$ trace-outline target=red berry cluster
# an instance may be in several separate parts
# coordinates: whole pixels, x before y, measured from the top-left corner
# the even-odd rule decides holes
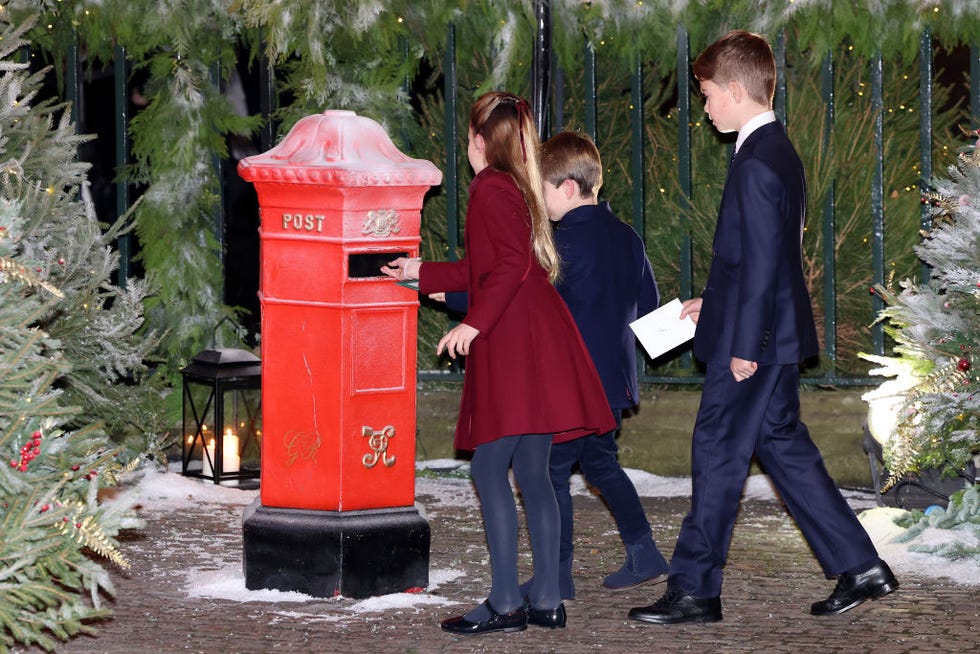
[[[40,448],[42,437],[40,430],[33,432],[32,436],[22,447],[20,451],[21,457],[20,461],[10,460],[10,467],[17,469],[22,472],[26,471],[30,462],[40,454]]]

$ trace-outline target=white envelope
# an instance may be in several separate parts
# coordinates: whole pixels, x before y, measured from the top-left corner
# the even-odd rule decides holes
[[[655,359],[665,353],[685,343],[694,337],[696,326],[690,316],[680,319],[682,304],[680,300],[676,298],[662,306],[630,323],[630,327],[651,359]]]

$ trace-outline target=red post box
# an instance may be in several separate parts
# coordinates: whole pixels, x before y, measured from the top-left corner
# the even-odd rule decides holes
[[[245,519],[246,584],[250,588],[277,588],[319,595],[370,596],[427,584],[428,526],[414,507],[417,295],[380,273],[379,267],[397,256],[418,256],[421,205],[426,191],[441,182],[441,173],[431,162],[409,158],[398,150],[378,123],[349,111],[329,111],[301,119],[277,147],[239,162],[239,175],[254,184],[260,204],[261,275],[260,280],[263,433],[260,499],[248,510]],[[424,531],[425,580],[400,568],[417,568],[418,535]],[[400,544],[410,550],[404,562],[391,561],[391,548]],[[290,563],[298,554],[307,557],[301,564]]]

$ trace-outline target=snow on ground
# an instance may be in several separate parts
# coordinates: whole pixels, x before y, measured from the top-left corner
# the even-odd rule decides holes
[[[911,546],[961,539],[966,545],[974,545],[975,538],[971,533],[948,530],[928,529],[911,542],[896,542],[905,530],[894,523],[894,519],[904,513],[901,509],[876,507],[867,493],[845,492],[845,496],[854,508],[882,556],[899,577],[904,573],[951,579],[960,584],[980,585],[980,567],[969,561],[956,561],[933,555],[908,551]],[[257,497],[258,491],[225,487],[182,476],[176,468],[166,472],[149,469],[135,473],[137,481],[129,491],[120,495],[117,501],[139,504],[147,511],[166,512],[203,504],[248,505]],[[212,571],[188,574],[184,592],[193,597],[208,597],[243,602],[303,603],[313,601],[332,601],[296,593],[271,590],[250,591],[245,588],[241,563]],[[416,481],[416,496],[426,496],[426,503],[477,506],[478,502],[468,475],[468,463],[452,460],[434,460],[418,463],[419,474]],[[366,599],[344,609],[344,614],[373,612],[431,604],[451,605],[456,602],[427,593],[400,593]],[[662,477],[630,468],[627,472],[642,497],[681,497],[691,495],[691,478]],[[743,497],[750,500],[775,500],[779,498],[765,475],[754,475],[747,480]],[[430,571],[429,591],[458,577],[464,573],[458,570],[435,569]],[[574,495],[591,493],[580,475],[574,475],[571,482],[571,491]],[[343,619],[343,615],[323,615],[321,619],[336,620]]]

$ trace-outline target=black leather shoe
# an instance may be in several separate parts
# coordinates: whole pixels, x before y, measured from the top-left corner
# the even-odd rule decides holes
[[[559,606],[553,609],[536,609],[527,605],[527,622],[529,624],[552,629],[566,627],[567,615],[564,604],[562,602]]]
[[[685,593],[679,588],[675,586],[668,586],[666,593],[652,605],[644,607],[637,607],[630,610],[628,615],[629,619],[658,624],[675,624],[691,622],[701,623],[722,621],[721,603],[719,597],[707,598],[699,598]]]
[[[811,607],[811,613],[818,616],[831,615],[838,615],[855,607],[869,599],[876,600],[894,591],[899,587],[899,583],[885,562],[879,559],[878,563],[862,573],[856,574],[844,573],[839,576],[835,589],[828,599],[813,603]]]
[[[501,614],[495,611],[487,600],[484,604],[490,612],[491,616],[487,621],[470,621],[463,616],[459,616],[445,620],[441,624],[441,628],[445,631],[460,635],[475,635],[494,632],[513,632],[522,631],[527,628],[528,621],[527,614],[523,605],[509,613]]]

